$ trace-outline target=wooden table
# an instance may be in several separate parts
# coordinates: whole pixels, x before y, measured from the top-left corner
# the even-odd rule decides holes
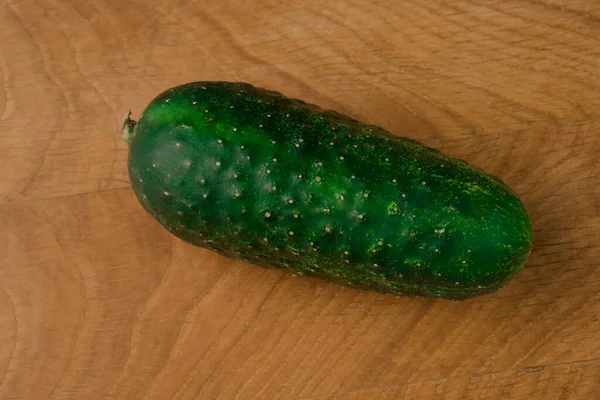
[[[600,2],[596,0],[472,0],[224,1],[5,0],[0,8],[0,399],[423,399],[600,399]],[[131,107],[135,119],[152,97],[166,88],[194,80],[241,80],[285,93],[418,140],[500,176],[523,198],[535,226],[535,245],[529,263],[511,284],[494,294],[463,302],[404,298],[359,291],[227,259],[174,238],[143,211],[131,192],[126,169],[127,148],[118,131],[124,113]]]

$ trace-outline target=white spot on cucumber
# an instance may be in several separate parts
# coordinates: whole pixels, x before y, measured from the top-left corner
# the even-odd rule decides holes
[[[339,157],[340,160],[344,160],[344,157],[342,156]]]
[[[220,144],[223,142],[221,141],[223,140],[219,139],[216,141]]]
[[[237,131],[237,127],[234,127],[233,130],[235,133]]]
[[[318,182],[322,181],[320,180],[322,179],[318,176],[314,179]]]
[[[368,193],[364,193],[363,196],[364,198],[368,198],[369,196],[369,194]]]
[[[295,202],[291,199],[289,199],[288,202],[289,204],[293,204]]]
[[[363,219],[364,216],[361,214],[359,215],[358,216],[359,219]]]
[[[222,164],[218,161],[216,162],[215,163],[216,166],[220,166]]]
[[[392,179],[392,182],[395,183],[398,181],[396,179]]]
[[[265,214],[264,214],[266,218],[270,218],[271,217],[271,213],[269,212],[265,212]]]

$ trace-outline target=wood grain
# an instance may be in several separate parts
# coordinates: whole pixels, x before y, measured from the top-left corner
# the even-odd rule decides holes
[[[594,399],[600,392],[600,60],[600,1],[547,0],[320,1],[306,0],[292,2],[227,0],[221,2],[81,0],[6,0],[0,8],[0,218],[0,399],[331,399]],[[246,81],[337,110],[418,140],[500,176],[519,193],[531,214],[535,231],[534,249],[527,266],[510,285],[492,295],[463,302],[401,298],[359,291],[227,259],[174,238],[143,212],[129,188],[126,166],[127,148],[118,131],[122,116],[130,107],[137,116],[152,97],[170,86],[201,79]]]
[[[555,364],[547,366],[537,366],[448,378],[426,380],[401,384],[384,386],[368,389],[296,398],[305,400],[330,398],[340,400],[353,400],[369,398],[374,400],[399,399],[420,399],[425,400],[438,398],[449,399],[470,399],[481,398],[504,399],[557,398],[561,399],[580,398],[596,398],[598,391],[598,377],[600,373],[600,364],[597,360],[566,364]]]

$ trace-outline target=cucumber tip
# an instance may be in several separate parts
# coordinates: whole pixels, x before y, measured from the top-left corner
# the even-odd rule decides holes
[[[134,128],[137,122],[131,119],[130,120],[131,110],[127,110],[129,111],[124,115],[122,125],[122,135],[126,142],[129,144],[133,138],[134,134]]]

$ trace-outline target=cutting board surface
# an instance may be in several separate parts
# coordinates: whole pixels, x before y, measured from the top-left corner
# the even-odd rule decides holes
[[[148,399],[334,399],[338,400],[595,399],[600,393],[600,4],[598,0],[475,0],[223,1],[5,0],[0,9],[0,399]],[[120,134],[121,118],[130,108],[135,119],[154,96],[169,87],[196,80],[244,81],[335,110],[399,135],[408,136],[499,176],[517,192],[530,212],[534,227],[534,247],[527,265],[509,285],[493,294],[462,302],[405,298],[355,290],[226,258],[176,239],[144,212],[131,191],[126,170],[127,147]]]

